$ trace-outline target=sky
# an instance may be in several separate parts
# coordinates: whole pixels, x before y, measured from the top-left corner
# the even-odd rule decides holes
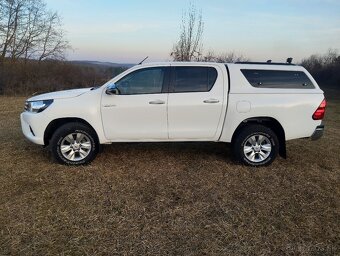
[[[296,62],[315,53],[323,54],[330,48],[340,50],[340,0],[94,0],[45,0],[48,8],[59,13],[62,19],[67,38],[73,49],[66,57],[70,60],[85,60],[106,61],[120,63],[136,63],[149,55],[149,61],[167,61],[171,59],[169,55],[174,43],[178,40],[183,11],[187,10],[192,2],[202,13],[204,25],[203,40],[203,48],[205,52],[212,51],[216,53],[233,52],[247,57],[254,61],[264,61],[270,59],[274,61],[285,61],[287,57],[293,57]]]

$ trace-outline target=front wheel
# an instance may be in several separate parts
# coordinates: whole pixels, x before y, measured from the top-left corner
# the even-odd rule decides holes
[[[98,151],[99,144],[95,133],[92,129],[84,124],[80,123],[67,123],[57,129],[53,135],[50,142],[50,147],[53,157],[60,163],[70,165],[81,165],[90,163],[95,157]]]
[[[237,160],[245,164],[252,166],[264,166],[268,165],[272,163],[276,157],[278,153],[279,144],[278,139],[275,133],[269,128],[265,126],[261,125],[250,125],[242,129],[236,136],[233,142],[233,152],[236,159]]]

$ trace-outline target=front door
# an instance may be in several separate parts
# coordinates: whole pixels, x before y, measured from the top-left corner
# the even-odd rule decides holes
[[[169,72],[167,67],[152,67],[139,69],[128,74],[118,81],[115,84],[119,92],[118,95],[107,95],[104,90],[102,97],[102,104],[101,102],[103,124],[105,135],[111,141],[117,140],[121,141],[138,140],[162,140],[168,138],[167,127],[167,93],[163,93],[165,90],[165,82]]]

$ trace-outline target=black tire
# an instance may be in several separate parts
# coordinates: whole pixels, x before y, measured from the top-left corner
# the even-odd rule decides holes
[[[247,165],[252,166],[267,166],[271,164],[275,159],[278,153],[279,149],[279,142],[276,134],[269,128],[265,126],[258,124],[252,124],[247,126],[246,126],[239,132],[233,140],[232,145],[233,153],[236,160]],[[255,136],[255,140],[259,140],[261,135],[268,139],[263,142],[268,142],[263,146],[268,145],[269,141],[271,145],[271,150],[265,149],[262,150],[262,145],[260,146],[250,144],[249,140],[252,140],[253,136]],[[251,151],[246,154],[244,150],[251,148]],[[254,157],[253,162],[250,158],[251,158]],[[263,153],[266,157],[266,158],[262,155]]]
[[[99,150],[99,142],[96,134],[91,127],[81,123],[71,122],[73,123],[68,123],[61,126],[54,132],[50,141],[50,150],[54,159],[58,162],[62,164],[71,165],[84,165],[90,163],[96,156]],[[74,155],[79,157],[79,160],[74,157],[73,161],[65,157],[61,150],[62,143],[65,143],[66,137],[71,134],[73,134],[73,138],[77,138],[76,134],[80,134],[84,136],[83,142],[86,138],[86,144],[90,145],[90,149],[86,149],[86,156],[80,154],[79,149],[77,153],[74,149]],[[78,145],[81,144],[81,142],[78,142]]]

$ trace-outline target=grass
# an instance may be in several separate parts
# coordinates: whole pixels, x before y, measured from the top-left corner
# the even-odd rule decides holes
[[[0,255],[111,255],[115,254],[132,255],[252,255],[256,254],[271,255],[335,255],[339,253],[340,215],[339,197],[340,193],[339,175],[340,171],[340,101],[331,93],[332,98],[328,104],[325,135],[320,141],[296,140],[287,143],[288,159],[278,159],[269,167],[255,169],[235,164],[231,158],[230,149],[223,144],[205,143],[150,143],[116,144],[107,146],[91,165],[77,168],[64,166],[51,162],[51,157],[46,150],[25,140],[20,130],[19,115],[23,106],[24,98],[0,97]]]

